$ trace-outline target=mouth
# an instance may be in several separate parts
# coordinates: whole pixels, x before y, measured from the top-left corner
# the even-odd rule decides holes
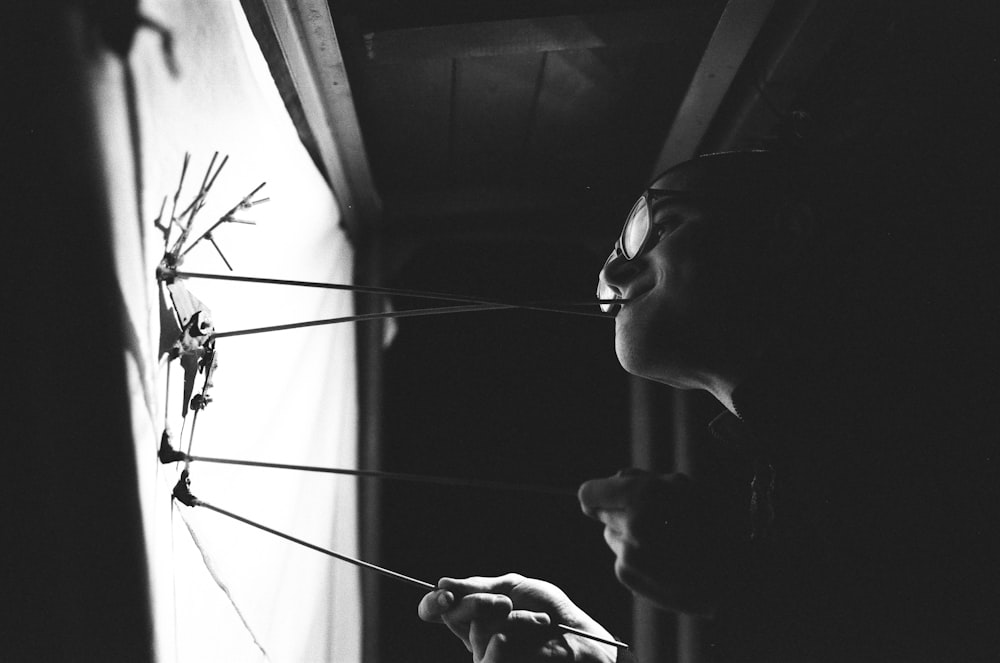
[[[616,317],[625,305],[633,301],[633,298],[622,298],[616,297],[613,302],[602,302],[602,310],[606,316],[612,318]]]
[[[637,291],[628,293],[629,296],[623,298],[613,306],[612,310],[615,318],[618,318],[623,309],[628,308],[630,309],[638,303],[650,292],[652,288],[638,289]]]
[[[630,304],[641,298],[648,292],[649,288],[641,291],[638,295],[623,297],[614,296],[613,299],[605,295],[599,289],[598,298],[602,311],[607,317],[617,317],[626,304]]]

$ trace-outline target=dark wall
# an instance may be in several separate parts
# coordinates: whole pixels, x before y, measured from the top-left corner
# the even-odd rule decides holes
[[[0,659],[7,661],[140,661],[152,658],[152,633],[129,412],[126,395],[120,300],[110,252],[108,218],[99,171],[98,149],[82,74],[89,47],[99,48],[85,14],[43,3],[33,9],[18,3],[19,10],[5,11],[2,19],[0,89],[5,90],[0,129],[3,133],[4,248],[3,277],[4,480],[0,502],[4,548],[0,556]]]
[[[584,479],[609,475],[628,465],[627,381],[613,354],[613,323],[609,320],[530,311],[492,311],[400,321],[398,334],[386,355],[383,469],[561,487],[573,491]],[[612,557],[601,539],[601,525],[582,516],[575,497],[510,493],[482,489],[387,484],[383,487],[382,532],[385,564],[433,583],[441,576],[492,575],[513,571],[553,581],[610,630],[628,637],[630,598],[612,575]],[[590,301],[601,259],[572,245],[495,242],[428,246],[416,254],[391,284],[397,287],[428,289],[514,301]],[[465,661],[468,654],[444,627],[419,623],[414,614],[419,590],[382,583],[382,660],[389,661]],[[399,299],[397,308],[427,305]]]

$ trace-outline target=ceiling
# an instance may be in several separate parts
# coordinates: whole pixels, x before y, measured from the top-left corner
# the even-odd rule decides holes
[[[442,237],[459,240],[550,239],[571,235],[598,248],[611,242],[620,212],[653,173],[702,151],[759,142],[775,125],[848,16],[852,2],[759,0],[674,0],[503,2],[492,0],[438,0],[419,4],[394,0],[327,4],[326,0],[242,0],[302,136],[343,204],[345,224],[359,240],[375,235],[391,239],[395,246]]]
[[[664,8],[651,5],[623,10],[552,15],[551,10],[562,3],[550,3],[548,15],[534,16],[515,3],[504,15],[488,4],[474,5],[483,12],[455,11],[448,19],[460,18],[463,22],[440,22],[383,30],[380,21],[362,22],[365,56],[349,69],[375,183],[384,200],[387,223],[424,226],[431,220],[477,216],[481,223],[495,223],[494,216],[579,206],[642,179],[661,146],[724,4],[719,2],[686,3]]]

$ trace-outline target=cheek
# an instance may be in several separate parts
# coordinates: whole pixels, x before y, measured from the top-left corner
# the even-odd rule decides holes
[[[645,297],[633,307],[625,306],[616,319],[615,349],[619,362],[625,370],[633,374],[645,377],[652,377],[657,367],[664,363],[664,357],[673,351],[676,344],[676,314],[672,312],[668,302],[661,297]]]
[[[660,272],[661,278],[653,289],[633,303],[625,306],[616,319],[615,349],[619,361],[625,370],[638,376],[671,382],[685,377],[701,355],[700,345],[716,331],[717,316],[713,315],[714,307],[720,296],[703,278],[702,271],[689,261],[678,261]]]

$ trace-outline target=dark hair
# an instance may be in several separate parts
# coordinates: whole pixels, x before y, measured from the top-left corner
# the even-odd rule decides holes
[[[876,274],[879,263],[889,258],[889,252],[880,240],[878,225],[870,222],[872,194],[865,188],[870,184],[844,163],[799,152],[767,150],[748,150],[705,154],[672,167],[654,180],[652,186],[668,174],[676,177],[680,169],[691,169],[693,184],[710,167],[710,190],[724,192],[720,204],[732,206],[751,228],[767,224],[777,214],[799,214],[807,222],[792,242],[768,253],[771,264],[761,265],[755,277],[761,279],[761,315],[771,317],[797,341],[829,349],[839,346],[848,352],[868,343],[868,322],[880,296]],[[748,234],[748,241],[766,242],[768,233]]]

